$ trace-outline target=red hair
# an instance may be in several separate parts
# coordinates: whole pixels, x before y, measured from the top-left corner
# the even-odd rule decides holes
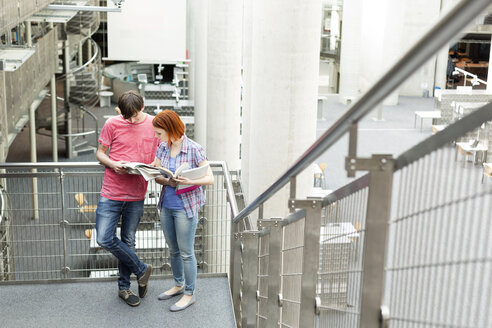
[[[171,146],[171,138],[176,140],[180,138],[184,135],[185,130],[185,126],[177,113],[171,110],[164,110],[157,114],[154,118],[152,122],[154,127],[162,129],[166,131],[168,135],[168,145]]]

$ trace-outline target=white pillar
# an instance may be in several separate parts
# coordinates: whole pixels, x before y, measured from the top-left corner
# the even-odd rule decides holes
[[[489,53],[489,62],[487,80],[487,85],[486,89],[487,93],[492,93],[492,49]],[[492,40],[491,41],[492,43]]]
[[[186,31],[187,35],[186,39],[186,43],[187,59],[194,58],[196,42],[195,37],[197,20],[200,14],[197,12],[198,0],[187,0],[187,14],[186,23],[187,21]],[[195,63],[191,61],[188,65],[188,100],[194,100],[194,91],[195,87],[194,83],[195,73]]]
[[[87,40],[87,55],[88,61],[92,58],[93,54],[92,49],[92,44],[91,40],[93,39],[90,38],[88,39]]]
[[[208,150],[207,141],[207,58],[208,0],[193,0],[196,7],[193,16],[196,20],[195,29],[195,37],[194,50],[190,52],[191,66],[193,76],[188,83],[193,84],[193,93],[195,117],[195,141],[197,142]]]
[[[207,73],[207,155],[210,160],[225,160],[231,170],[239,169],[240,119],[241,55],[242,34],[242,2],[223,0],[209,1]]]
[[[56,95],[56,78],[54,73],[51,78],[50,84],[51,100],[51,106],[52,128],[52,156],[53,162],[58,162],[58,145],[57,140],[58,142],[57,123],[57,107],[56,100],[57,102]]]
[[[30,161],[34,163],[37,162],[37,154],[36,135],[35,116],[36,106],[32,103],[29,109],[29,126],[30,148]],[[38,183],[37,178],[31,178],[32,185],[33,215],[32,219],[39,219],[39,211],[38,188]],[[36,173],[38,169],[31,169],[31,173]]]
[[[343,21],[341,37],[340,75],[339,102],[346,104],[350,99],[354,99],[359,96],[359,81],[361,54],[361,26],[362,0],[344,0],[343,6]]]
[[[251,46],[252,55],[251,74],[245,71],[245,76],[251,76],[250,89],[250,122],[249,167],[243,167],[244,171],[248,170],[248,201],[253,200],[293,164],[315,140],[319,65],[321,6],[321,0],[312,0],[262,1],[258,0],[253,3],[253,30]],[[264,205],[264,217],[283,216],[289,212],[285,201],[289,196],[288,185]],[[311,192],[313,184],[313,172],[308,168],[297,179],[297,197],[305,197]]]
[[[65,107],[67,111],[66,122],[66,126],[67,134],[71,135],[72,131],[72,124],[71,111],[69,102],[70,88],[70,82],[71,76],[67,74],[70,72],[70,50],[69,39],[67,38],[64,42],[64,61],[63,59],[65,76],[64,91]],[[73,141],[71,136],[65,137],[66,141],[66,155],[69,159],[73,157],[73,153],[72,149]],[[66,29],[66,23],[65,25],[65,31]]]
[[[250,152],[251,134],[250,118],[252,94],[251,96],[252,84],[252,60],[253,12],[253,1],[245,1],[243,11],[243,40],[242,63],[242,115],[241,120],[242,124],[241,145],[241,168],[242,190],[247,200],[250,193],[248,184],[244,182],[249,181]]]
[[[5,76],[5,72],[0,71],[0,162],[5,162],[7,157],[9,145],[8,144],[8,125],[7,104],[6,99]],[[5,181],[0,179],[0,183],[5,187]]]
[[[383,48],[379,51],[384,54],[381,58],[380,68],[382,73],[373,81],[375,82],[393,66],[401,57],[404,53],[402,45],[406,43],[402,38],[403,25],[405,21],[405,3],[403,2],[391,0],[383,0],[385,4],[388,8],[386,18],[386,31],[384,35],[384,39]],[[399,88],[386,97],[383,103],[386,105],[397,105],[399,96]],[[382,120],[382,114],[380,118]]]
[[[25,31],[26,37],[26,43],[28,47],[32,47],[32,32],[31,23],[30,21],[26,21],[25,23],[26,29],[26,33]]]

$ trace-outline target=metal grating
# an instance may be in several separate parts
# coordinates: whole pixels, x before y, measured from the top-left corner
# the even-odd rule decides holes
[[[301,277],[302,273],[304,234],[304,226],[305,218],[294,223],[288,225],[283,228],[283,239],[281,257],[281,292],[283,296],[283,306],[281,307],[280,322],[280,327],[295,327],[299,326],[300,320]]]
[[[269,249],[270,237],[267,233],[266,235],[259,237],[258,260],[258,274],[257,278],[258,284],[257,289],[259,293],[257,301],[257,319],[258,327],[266,327],[266,321],[268,316],[267,309],[268,295],[268,291]]]
[[[491,307],[492,285],[490,278],[492,274],[492,231],[489,220],[492,203],[492,185],[481,183],[482,170],[471,163],[463,163],[454,159],[454,148],[446,146],[409,165],[396,174],[394,193],[397,204],[393,212],[390,228],[387,259],[385,304],[389,311],[390,327],[492,327]]]
[[[368,194],[368,188],[366,187],[346,196],[330,204],[323,209],[322,215],[322,225],[320,233],[320,260],[317,291],[317,295],[321,302],[320,327],[358,327],[360,319],[360,308],[364,235]]]

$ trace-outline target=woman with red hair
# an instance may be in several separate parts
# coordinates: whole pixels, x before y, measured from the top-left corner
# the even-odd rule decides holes
[[[214,180],[212,172],[209,167],[207,173],[203,178],[192,180],[183,177],[169,178],[159,177],[155,181],[163,186],[159,203],[161,225],[170,251],[170,260],[175,286],[157,296],[159,300],[165,300],[177,295],[184,294],[178,302],[171,306],[170,310],[174,312],[184,310],[195,302],[196,298],[194,293],[197,270],[197,265],[194,250],[194,242],[199,208],[205,204],[205,196],[201,187],[176,195],[176,188],[177,184],[201,186],[213,184]],[[185,136],[185,126],[178,114],[170,110],[164,110],[155,116],[152,122],[156,136],[161,142],[156,153],[155,165],[164,167],[169,169],[174,173],[177,167],[186,162],[192,168],[203,166],[208,164],[204,149],[198,144]]]

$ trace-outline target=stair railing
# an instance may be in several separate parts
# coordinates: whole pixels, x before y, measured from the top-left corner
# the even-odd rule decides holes
[[[97,147],[98,143],[97,140],[99,131],[96,116],[92,114],[88,108],[93,108],[99,101],[98,93],[100,88],[101,72],[100,74],[101,59],[99,45],[89,37],[86,39],[92,48],[93,55],[86,62],[67,73],[59,77],[58,79],[65,79],[85,73],[89,73],[94,75],[91,80],[96,83],[87,88],[83,85],[80,85],[82,96],[78,96],[70,95],[68,102],[72,105],[69,107],[76,108],[81,111],[80,115],[75,116],[76,132],[73,131],[73,124],[67,124],[68,130],[66,134],[60,135],[70,140],[66,143],[72,148],[67,150],[69,154],[74,154],[74,152],[81,151],[74,142],[74,138],[85,137],[86,135],[93,134],[95,135],[95,143],[90,147]],[[95,127],[90,129],[89,131],[86,131],[84,114],[87,114],[91,117]],[[71,120],[74,118],[71,112],[66,119]],[[73,92],[76,86],[73,86],[69,89]],[[78,44],[81,46],[82,42]]]
[[[491,1],[464,0],[459,3],[418,42],[370,89],[267,189],[256,198],[232,220],[238,224],[254,211],[258,210],[258,230],[235,232],[231,254],[240,255],[241,260],[230,261],[236,266],[232,272],[240,277],[241,287],[231,286],[237,325],[241,327],[271,326],[315,327],[320,310],[336,310],[335,316],[344,327],[351,326],[378,327],[387,323],[388,314],[383,310],[384,258],[391,201],[393,174],[396,168],[395,161],[391,156],[375,155],[371,158],[358,158],[356,153],[357,135],[357,123],[420,67],[489,5]],[[363,221],[363,226],[338,235],[334,238],[361,239],[361,252],[363,263],[353,271],[359,276],[360,295],[356,297],[355,304],[344,308],[323,304],[317,295],[323,294],[323,288],[335,288],[333,284],[326,285],[319,281],[320,255],[321,222],[330,215],[330,211],[344,208],[340,198],[341,189],[323,199],[296,199],[296,176],[309,166],[347,132],[350,132],[349,153],[346,159],[346,169],[349,176],[354,176],[357,169],[371,172],[347,186],[346,191],[356,187],[357,192],[342,196],[353,197],[352,205],[347,205],[350,211],[363,213],[358,219]],[[288,206],[292,213],[286,218],[263,218],[262,205],[289,182],[291,191]],[[483,108],[481,120],[490,120],[490,105]],[[448,137],[456,137],[450,128],[441,132]],[[419,153],[428,151],[425,143],[419,146]],[[293,232],[287,232],[288,227],[300,224]],[[348,321],[340,320],[342,314],[353,319]],[[354,226],[360,225],[361,221],[355,221]],[[285,245],[293,239],[293,245]],[[331,237],[327,237],[328,246]]]

